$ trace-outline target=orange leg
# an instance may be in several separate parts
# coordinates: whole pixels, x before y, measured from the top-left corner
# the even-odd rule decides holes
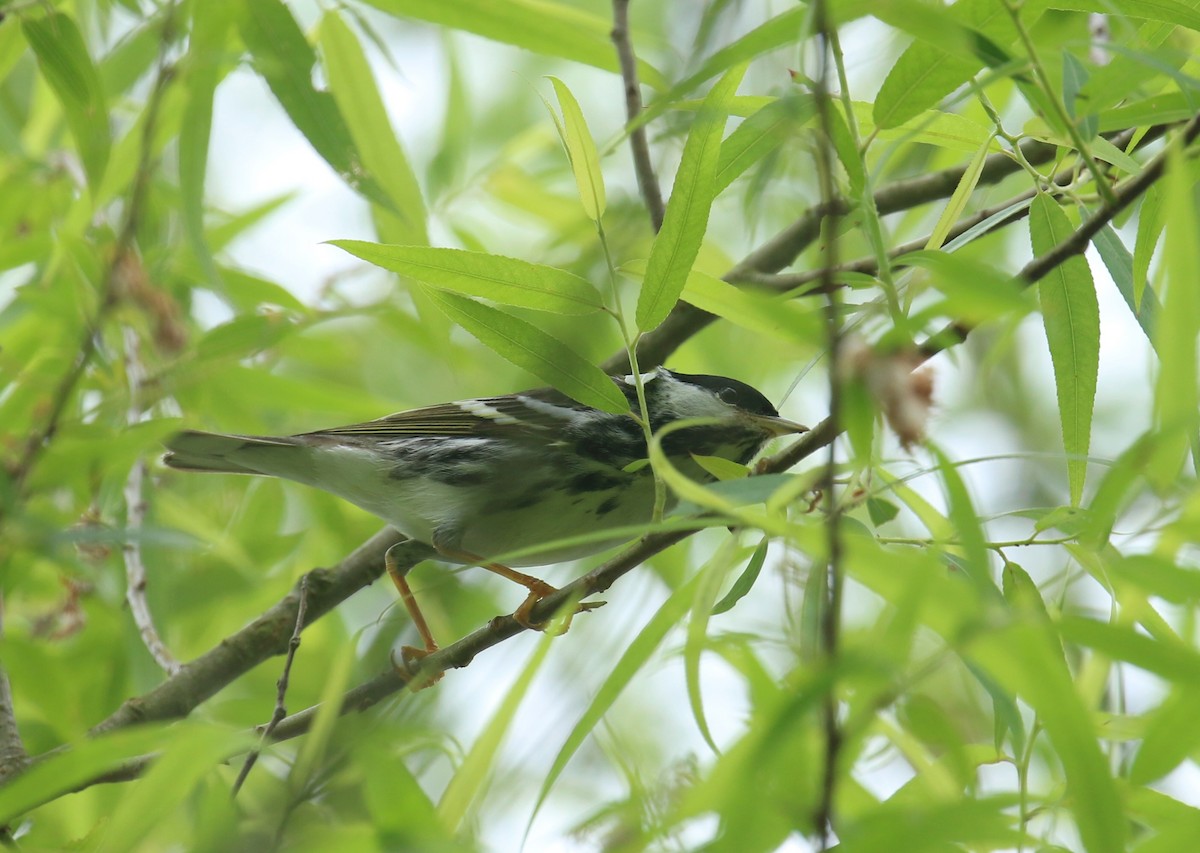
[[[485,569],[523,586],[529,591],[528,596],[512,615],[516,622],[524,628],[542,631],[547,627],[547,623],[532,621],[531,610],[545,598],[557,592],[557,588],[540,579],[497,563],[490,563],[475,555],[462,551],[443,547],[438,544],[435,537],[434,547],[440,553],[449,558],[478,565]],[[602,603],[580,604],[575,612],[583,612],[598,607]],[[570,618],[568,618],[561,632],[566,632],[570,625]]]
[[[439,648],[418,605],[405,576],[409,568],[401,569],[393,553],[393,549],[399,546],[394,546],[385,552],[385,565],[389,576],[395,585],[408,612],[424,644],[424,649],[407,646],[401,647],[401,658],[404,670],[411,673],[416,663]],[[440,673],[434,681],[441,678]]]

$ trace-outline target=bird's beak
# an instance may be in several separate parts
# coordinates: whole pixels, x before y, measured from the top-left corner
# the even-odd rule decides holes
[[[781,417],[775,417],[760,415],[753,415],[752,420],[774,436],[779,436],[802,433],[809,431],[808,427]]]

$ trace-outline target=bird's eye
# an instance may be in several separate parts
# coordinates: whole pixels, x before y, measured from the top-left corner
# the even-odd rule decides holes
[[[737,401],[737,394],[735,390],[731,388],[723,388],[718,393],[718,397],[724,402],[730,405],[735,405]]]

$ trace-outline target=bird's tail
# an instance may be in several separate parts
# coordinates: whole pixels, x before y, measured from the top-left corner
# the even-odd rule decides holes
[[[256,462],[264,461],[266,456],[274,456],[281,449],[287,448],[290,455],[301,442],[287,437],[268,437],[212,433],[199,431],[185,431],[174,435],[166,441],[167,452],[162,460],[170,467],[185,470],[230,473],[257,474],[277,474],[270,469],[275,466],[259,466]]]

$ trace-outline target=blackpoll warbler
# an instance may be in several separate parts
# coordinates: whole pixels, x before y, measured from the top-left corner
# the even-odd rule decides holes
[[[527,628],[532,606],[556,590],[544,581],[483,559],[548,542],[650,521],[656,496],[651,468],[632,464],[648,457],[644,428],[629,415],[607,413],[581,404],[550,388],[515,394],[447,403],[394,414],[374,421],[284,437],[244,436],[185,431],[170,438],[165,463],[178,469],[278,476],[327,490],[384,519],[409,538],[429,545],[450,561],[479,564],[526,587],[530,595],[514,615]],[[761,393],[740,381],[716,376],[681,374],[661,368],[642,376],[652,432],[680,419],[705,418],[708,422],[675,430],[663,438],[664,453],[685,473],[697,479],[709,479],[691,456],[716,456],[744,464],[773,437],[807,429],[783,418]],[[547,549],[514,561],[513,565],[544,565],[587,555],[625,541],[619,538]],[[437,649],[401,572],[389,558],[388,568],[429,650]],[[636,411],[640,411],[633,377],[611,377]]]

